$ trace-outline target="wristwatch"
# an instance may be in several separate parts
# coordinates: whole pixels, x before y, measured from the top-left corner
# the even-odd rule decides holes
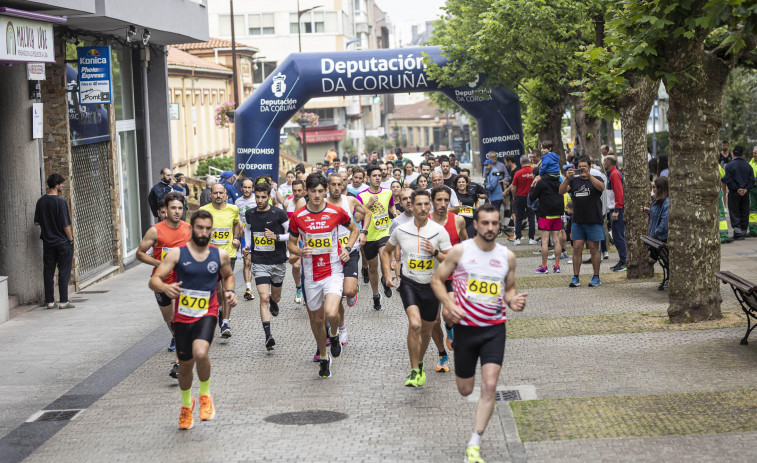
[[[344,249],[347,250],[348,253],[351,253],[352,249],[351,247],[347,246],[345,246]]]
[[[361,233],[367,236],[368,232],[368,230],[366,229],[362,230],[360,230],[360,234]]]
[[[434,257],[437,257],[439,253],[439,250],[437,249],[436,248],[433,254]]]

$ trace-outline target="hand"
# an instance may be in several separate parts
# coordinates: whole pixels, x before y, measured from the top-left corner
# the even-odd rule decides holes
[[[345,248],[341,248],[340,253],[340,260],[344,263],[345,263],[349,260],[350,256],[350,254]]]
[[[233,308],[237,305],[237,296],[235,292],[231,291],[224,291],[224,296],[226,301],[229,306]]]
[[[359,233],[358,240],[358,242],[361,247],[365,245],[366,241],[367,238],[365,234],[361,233]]]
[[[566,172],[566,176],[568,179],[572,179],[575,175],[575,171],[573,168],[569,168]]]
[[[276,182],[272,182],[271,185],[274,190],[277,190],[278,188],[278,186]]]
[[[386,286],[392,288],[398,288],[397,279],[396,277],[393,277],[386,280]]]
[[[645,206],[641,206],[641,211],[644,212],[649,212],[650,208]]]
[[[617,221],[619,217],[619,213],[617,212],[613,212],[611,216],[611,218],[613,221]]]
[[[277,238],[276,234],[274,233],[270,230],[266,228],[263,230],[265,230],[264,234],[266,238],[276,240]]]
[[[181,289],[182,281],[169,284],[165,285],[164,288],[163,293],[171,299],[178,298],[181,293]]]
[[[308,258],[312,257],[313,249],[313,248],[306,246],[301,249],[302,253],[302,257],[304,257]]]
[[[435,250],[434,247],[428,239],[424,238],[422,238],[420,242],[420,249],[429,253],[433,254]]]
[[[250,247],[248,246],[242,249],[242,251],[243,255],[246,256],[250,254]]]
[[[457,324],[461,319],[465,317],[465,312],[460,308],[454,302],[449,306],[445,304],[443,310],[443,314],[444,320]]]
[[[369,199],[366,205],[366,207],[370,208],[378,199],[378,195],[372,195]]]
[[[737,193],[741,196],[743,196],[747,194],[747,190],[742,188],[741,188],[737,190]]]
[[[520,312],[524,310],[526,305],[526,298],[528,295],[528,293],[522,293],[518,294],[511,299],[509,303],[509,306],[513,311]]]
[[[232,243],[234,247],[235,248],[239,248],[239,247],[241,244],[240,240],[236,239],[233,239]]]

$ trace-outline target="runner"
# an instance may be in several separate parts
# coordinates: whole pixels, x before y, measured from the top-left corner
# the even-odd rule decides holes
[[[359,166],[354,166],[352,176],[352,183],[348,185],[348,192],[353,196],[357,197],[358,194],[366,189],[368,187],[364,183],[365,175],[365,171]]]
[[[451,245],[454,246],[460,242],[468,239],[466,228],[465,219],[452,213],[448,209],[450,202],[449,186],[441,185],[437,185],[431,189],[430,195],[432,199],[433,211],[430,215],[431,220],[445,228],[449,235]],[[439,361],[436,367],[436,372],[449,372],[449,359],[445,347],[444,338],[438,318],[437,323],[432,333],[432,336],[439,352]],[[447,335],[446,346],[450,351],[454,351],[454,330],[451,324],[445,318],[445,326]],[[446,280],[446,284],[448,293],[452,294],[452,279],[451,277]]]
[[[239,211],[239,217],[241,226],[244,230],[244,236],[241,245],[242,248],[249,248],[251,242],[250,228],[245,218],[247,210],[256,209],[256,200],[253,191],[253,180],[249,178],[244,178],[241,185],[242,196],[237,199],[235,203]],[[255,298],[252,290],[251,255],[243,253],[243,275],[246,289],[244,295],[244,300],[254,300]]]
[[[397,216],[394,206],[391,191],[381,187],[382,168],[378,165],[368,167],[367,172],[370,183],[369,187],[358,195],[359,201],[373,213],[369,221],[363,220],[363,229],[367,229],[367,241],[363,248],[364,256],[368,263],[369,271],[369,279],[373,296],[373,306],[375,310],[381,310],[380,295],[378,291],[378,272],[379,264],[378,260],[380,252],[388,240],[390,221],[389,214]],[[384,288],[385,297],[391,297],[392,291],[387,285],[383,276],[381,282]]]
[[[516,257],[507,248],[494,242],[500,228],[499,210],[488,202],[477,209],[474,218],[477,234],[473,239],[462,242],[451,249],[430,282],[434,292],[444,306],[444,317],[455,324],[455,371],[458,390],[462,396],[469,396],[474,388],[476,366],[480,358],[482,374],[480,398],[476,407],[473,430],[466,452],[466,463],[483,463],[480,453],[480,440],[494,409],[496,387],[503,361],[506,336],[506,305],[519,312],[525,309],[527,293],[518,294],[515,287]],[[451,274],[453,278],[454,295],[448,292],[445,281]]]
[[[297,255],[289,253],[289,262],[292,267],[292,275],[296,286],[295,303],[300,304],[303,302],[303,293],[301,275],[301,258]],[[298,201],[305,196],[305,184],[303,180],[297,179],[292,182],[292,198],[289,199],[286,204],[286,214],[290,220],[294,213]],[[285,230],[288,230],[288,224],[285,225]]]
[[[455,188],[455,193],[461,205],[458,215],[464,218],[466,226],[466,232],[469,237],[475,236],[475,228],[473,225],[473,214],[479,201],[479,194],[471,186],[468,177],[461,173],[460,175],[456,176],[453,184]]]
[[[191,229],[188,223],[181,220],[184,213],[184,196],[177,192],[169,192],[159,203],[159,214],[162,210],[164,214],[162,221],[153,226],[147,231],[139,245],[136,256],[139,261],[156,267],[151,274],[154,275],[158,266],[172,248],[184,246],[190,240]],[[164,320],[167,325],[172,337],[168,350],[172,352],[176,350],[174,333],[172,325],[173,315],[172,301],[165,293],[155,292],[155,297]],[[168,376],[177,378],[179,367],[178,362],[174,362]],[[164,283],[170,284],[175,281],[173,271],[164,279]],[[146,252],[152,247],[152,256]]]
[[[349,260],[351,249],[358,237],[359,230],[348,215],[341,207],[335,208],[326,203],[327,181],[321,174],[312,174],[307,177],[306,184],[308,196],[307,204],[295,212],[289,223],[290,234],[288,246],[290,253],[302,257],[303,267],[302,277],[306,303],[312,331],[320,351],[320,378],[331,377],[330,369],[332,360],[326,349],[326,335],[324,321],[330,325],[329,331],[331,355],[338,358],[341,354],[342,346],[334,329],[340,327],[339,306],[343,291],[344,279],[343,264]],[[351,231],[345,247],[338,240],[338,225],[344,225]],[[301,236],[305,245],[300,249],[299,242]]]
[[[200,208],[209,212],[213,218],[213,232],[209,243],[226,251],[230,258],[231,269],[234,270],[236,259],[236,249],[240,246],[241,228],[239,224],[239,210],[236,205],[228,204],[226,188],[221,184],[214,184],[211,189],[212,202]],[[219,296],[219,301],[222,305],[222,312],[218,319],[222,338],[227,338],[231,336],[229,325],[231,307]],[[221,287],[221,281],[217,286]]]
[[[327,205],[341,207],[356,224],[362,222],[366,217],[370,221],[371,212],[355,198],[344,195],[345,190],[342,177],[338,174],[331,174],[329,178],[329,196],[327,200]],[[343,294],[349,307],[353,307],[357,303],[358,283],[358,270],[360,254],[360,248],[365,242],[365,233],[360,233],[356,242],[350,253],[349,260],[344,263],[344,275]],[[344,321],[344,307],[340,299],[339,312],[340,323],[338,327],[339,342],[346,346],[348,336]],[[346,226],[338,225],[338,239],[341,246],[345,247],[348,243],[350,231]]]
[[[412,207],[414,220],[399,226],[392,232],[387,244],[382,251],[382,265],[384,275],[391,275],[389,263],[398,247],[401,251],[401,271],[402,279],[398,290],[409,321],[407,341],[411,367],[411,372],[404,386],[419,387],[424,385],[426,378],[423,362],[434,325],[438,327],[439,303],[429,284],[432,278],[435,266],[434,260],[443,261],[447,251],[451,248],[448,234],[444,228],[429,219],[429,212],[431,204],[429,193],[422,189],[411,194]],[[392,287],[399,287],[393,278],[386,283]]]
[[[237,302],[231,258],[226,251],[209,245],[213,232],[213,217],[208,211],[200,209],[191,216],[191,241],[184,246],[170,250],[150,279],[149,287],[157,293],[162,293],[175,301],[173,320],[179,366],[178,380],[182,398],[179,422],[179,429],[189,429],[193,427],[193,414],[196,399],[190,394],[195,363],[199,382],[200,418],[203,422],[214,418],[215,410],[209,388],[211,366],[208,353],[213,337],[219,306],[216,296],[217,282],[221,279],[225,304],[233,308]],[[168,284],[162,281],[174,271],[176,282]]]
[[[250,245],[243,249],[243,254],[252,261],[252,271],[260,298],[260,315],[266,339],[265,344],[268,351],[273,350],[275,342],[270,329],[271,315],[278,316],[279,312],[278,303],[281,299],[281,291],[286,272],[286,246],[289,236],[284,225],[289,221],[285,212],[271,204],[271,186],[266,182],[259,182],[254,186],[255,192],[256,208],[246,211],[246,221],[249,225],[251,234]]]

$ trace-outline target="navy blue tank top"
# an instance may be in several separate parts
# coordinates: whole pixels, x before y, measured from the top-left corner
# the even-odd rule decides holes
[[[186,245],[180,248],[180,257],[175,269],[177,282],[181,282],[181,295],[175,300],[174,317],[174,322],[191,323],[205,316],[218,316],[218,304],[216,296],[216,287],[221,265],[218,247],[209,246],[209,255],[203,262],[196,261]]]

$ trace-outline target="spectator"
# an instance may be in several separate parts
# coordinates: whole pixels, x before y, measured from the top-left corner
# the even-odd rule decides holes
[[[649,209],[649,227],[648,232],[651,237],[660,241],[667,242],[668,232],[668,213],[669,209],[668,186],[668,177],[658,177],[654,182],[652,187],[654,198]],[[655,260],[657,256],[652,256]]]
[[[349,158],[349,164],[352,165],[358,164],[360,161],[358,155],[355,153],[353,153]]]
[[[212,176],[208,176],[206,179],[206,186],[200,196],[199,202],[201,207],[208,204],[212,201],[211,194],[211,187],[216,183],[216,179]]]
[[[611,212],[611,227],[612,235],[619,257],[619,261],[615,266],[611,267],[612,271],[617,272],[626,270],[626,249],[624,215],[624,177],[617,167],[617,161],[614,155],[607,155],[604,159],[603,163],[607,177],[606,189],[608,192],[608,207]]]
[[[604,238],[602,206],[602,193],[605,189],[605,185],[601,178],[590,175],[590,161],[588,157],[581,157],[577,165],[579,174],[575,176],[575,169],[569,168],[566,173],[566,178],[561,184],[559,190],[560,195],[572,191],[574,209],[570,232],[573,243],[573,271],[574,275],[569,285],[571,288],[580,286],[579,277],[582,261],[581,257],[585,242],[588,240],[594,274],[588,287],[595,287],[600,285],[599,271],[601,259],[599,248],[599,242]]]
[[[485,178],[485,186],[489,200],[498,210],[500,210],[503,198],[503,194],[502,187],[499,181],[500,176],[496,175],[500,173],[495,166],[495,162],[488,159],[484,162]]]
[[[161,169],[160,173],[161,179],[157,184],[153,186],[148,196],[148,203],[152,213],[155,218],[158,219],[158,202],[168,193],[172,191],[172,173],[168,167]]]
[[[733,160],[733,154],[729,150],[729,143],[726,139],[721,142],[721,149],[719,153],[718,159],[720,164],[725,167],[726,164]]]
[[[564,196],[559,193],[560,181],[559,176],[544,173],[531,189],[529,195],[529,201],[538,204],[536,211],[541,240],[541,251],[542,263],[540,267],[535,270],[536,273],[545,274],[549,272],[547,265],[549,252],[548,245],[551,236],[554,246],[555,264],[553,268],[553,273],[560,273],[560,260],[562,253],[560,238],[560,232],[562,228],[562,222],[561,217],[564,211]]]
[[[281,184],[278,189],[279,193],[281,194],[284,199],[290,198],[292,194],[292,183],[295,179],[295,175],[294,171],[288,171],[286,174],[286,179],[285,183]]]
[[[657,159],[657,176],[665,177],[669,177],[668,161],[668,157],[665,155],[660,155]]]
[[[181,173],[175,173],[174,176],[173,190],[182,194],[185,198],[189,196],[189,188],[186,182],[185,176]]]
[[[724,165],[725,175],[722,181],[727,185],[729,192],[727,196],[729,213],[730,213],[731,225],[734,230],[734,240],[744,239],[748,233],[749,219],[749,192],[755,185],[755,179],[754,172],[752,168],[743,157],[744,151],[743,146],[735,145],[733,152],[733,160]]]
[[[749,236],[757,236],[757,146],[753,147],[752,158],[749,162],[749,164],[752,168],[755,176],[756,187],[751,190],[749,195],[750,199],[749,230]]]
[[[553,143],[548,140],[541,142],[541,160],[540,164],[539,175],[548,174],[554,176],[560,176],[560,166],[559,168],[560,159],[558,155],[553,152]]]
[[[233,185],[236,178],[233,172],[229,171],[223,171],[220,175],[220,184],[223,185],[227,192],[227,203],[233,204],[239,196],[236,189]]]
[[[39,199],[36,204],[34,219],[34,224],[40,227],[40,238],[43,242],[43,276],[46,308],[51,309],[58,308],[63,309],[74,308],[73,304],[68,301],[68,285],[70,277],[74,247],[74,242],[70,217],[67,203],[61,196],[65,179],[58,173],[49,176],[47,180],[48,192]],[[54,304],[54,279],[56,267],[58,271],[59,305]]]
[[[530,161],[527,155],[523,155],[520,160],[522,166],[517,171],[513,177],[512,183],[505,191],[505,195],[515,190],[515,198],[513,202],[513,207],[515,215],[515,235],[507,239],[515,245],[519,245],[522,235],[522,225],[524,220],[528,217],[529,231],[529,244],[536,244],[535,237],[535,217],[532,210],[530,214],[527,206],[530,189],[533,182],[534,178]]]

